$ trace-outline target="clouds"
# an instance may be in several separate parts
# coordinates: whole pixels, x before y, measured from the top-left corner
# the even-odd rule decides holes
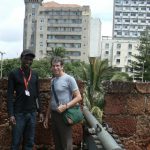
[[[25,9],[24,0],[14,0],[16,1],[10,0],[2,0],[0,6],[0,16],[1,20],[0,25],[0,51],[5,52],[4,58],[11,58],[18,57],[20,54],[22,50],[23,46],[23,25]],[[92,17],[96,18],[100,18],[100,19],[102,23],[102,35],[107,35],[111,36],[112,28],[112,18],[113,4],[113,0],[54,0],[55,2],[62,3],[68,3],[72,4],[72,3],[81,5],[90,5]],[[44,2],[51,1],[49,0],[44,0]]]
[[[11,58],[18,57],[20,54],[22,50],[23,44],[23,28],[24,10],[24,1],[22,0],[14,0],[16,1],[4,0],[6,1],[1,1],[0,10],[0,16],[1,20],[0,25],[0,51],[7,53],[5,55],[4,53],[4,58]]]
[[[6,1],[2,2],[4,4],[0,6],[1,13],[0,15],[2,19],[0,25],[0,41],[6,42],[10,42],[19,41],[21,39],[22,39],[23,26],[24,10],[24,5],[17,6],[15,6],[13,2],[12,7],[8,5],[6,5]],[[8,4],[10,4],[9,2]],[[23,6],[23,8],[21,7]],[[7,7],[8,6],[8,9]]]

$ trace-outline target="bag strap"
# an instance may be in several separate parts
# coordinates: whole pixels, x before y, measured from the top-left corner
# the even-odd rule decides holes
[[[59,104],[59,100],[56,94],[54,84],[54,80],[53,78],[52,85],[52,92],[54,93],[54,97],[57,104],[58,106]]]

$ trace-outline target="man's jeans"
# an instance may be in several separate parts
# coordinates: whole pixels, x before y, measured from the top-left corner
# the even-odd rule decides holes
[[[21,113],[15,114],[16,123],[17,124],[13,126],[12,131],[12,143],[11,150],[19,150],[19,148],[22,141],[23,145],[23,150],[32,150],[34,143],[35,130],[36,118],[36,112],[31,112],[33,113]]]

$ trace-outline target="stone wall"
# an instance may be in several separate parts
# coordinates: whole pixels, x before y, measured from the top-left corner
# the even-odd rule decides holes
[[[11,127],[9,124],[8,116],[7,113],[6,100],[7,84],[7,80],[5,79],[1,80],[0,81],[0,121],[0,150],[8,150],[10,149],[11,137]],[[36,137],[35,141],[36,145],[35,147],[39,147],[37,148],[43,150],[45,146],[49,148],[47,149],[52,149],[53,146],[54,148],[53,141],[51,127],[51,122],[48,129],[44,129],[43,126],[43,124],[38,122],[38,119],[37,121],[36,134],[35,138]],[[50,98],[50,80],[48,79],[40,79],[40,97],[42,101],[43,111],[44,115],[45,114],[48,104],[48,102]],[[73,141],[74,145],[79,146],[83,138],[83,130],[81,122],[73,127]],[[79,89],[80,87],[81,95],[83,92],[84,84],[80,81],[78,81]],[[82,103],[81,104],[82,106]]]
[[[132,83],[124,82],[126,83],[120,82],[105,82],[104,85],[106,89],[105,100],[104,117],[104,121],[119,135],[122,142],[127,150],[150,150],[150,83]],[[4,80],[0,80],[0,136],[0,150],[5,150],[9,149],[11,138],[11,126],[9,126],[6,105],[6,98],[7,84],[7,80],[3,79]],[[47,129],[44,129],[41,123],[37,122],[36,135],[36,145],[40,146],[47,145],[53,148],[53,141],[51,133],[51,128]],[[50,80],[48,79],[40,79],[40,96],[42,100],[44,113],[45,112],[50,96],[49,86]],[[79,125],[74,126],[74,130],[73,134],[74,144],[77,145],[82,141],[83,135],[82,124],[77,124]],[[80,88],[81,93],[83,93],[84,84],[80,81],[77,82]],[[43,148],[40,149],[43,150]]]
[[[104,117],[105,122],[113,128],[114,130],[120,137],[127,150],[150,150],[150,83],[132,83],[112,82],[106,82],[105,85],[107,93],[105,96],[105,100]]]

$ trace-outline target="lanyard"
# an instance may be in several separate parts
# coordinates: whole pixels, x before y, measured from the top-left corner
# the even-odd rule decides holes
[[[22,75],[23,75],[24,83],[26,90],[28,89],[28,85],[31,78],[31,75],[32,73],[30,68],[30,73],[28,79],[26,79],[25,74],[22,68],[20,68]]]

